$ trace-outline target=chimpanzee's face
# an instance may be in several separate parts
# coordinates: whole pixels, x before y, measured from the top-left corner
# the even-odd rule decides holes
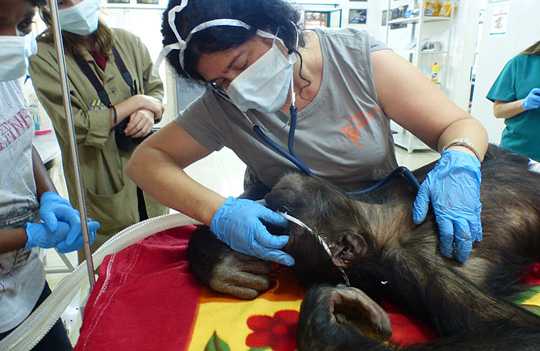
[[[296,269],[301,271],[321,275],[336,275],[334,265],[346,268],[355,260],[359,259],[367,253],[369,238],[368,234],[369,226],[359,211],[354,201],[349,199],[337,189],[318,179],[297,174],[291,174],[283,177],[265,197],[267,205],[274,210],[284,212],[299,219],[315,232],[322,236],[330,248],[332,255],[330,259],[321,246],[309,231],[291,222],[289,229],[290,240],[284,250],[292,255],[296,261]]]

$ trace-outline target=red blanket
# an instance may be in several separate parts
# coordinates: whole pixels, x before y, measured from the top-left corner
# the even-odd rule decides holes
[[[286,271],[281,273],[274,289],[253,301],[241,301],[225,297],[200,287],[190,274],[186,258],[186,251],[189,238],[195,227],[187,226],[159,233],[116,254],[107,257],[99,269],[99,278],[88,300],[78,342],[75,351],[106,350],[124,351],[141,350],[177,351],[182,350],[263,350],[295,351],[295,333],[299,307],[303,291]],[[392,342],[403,344],[417,343],[428,340],[431,336],[430,331],[389,306],[384,306],[389,314],[393,328]],[[531,295],[522,299],[531,301]]]

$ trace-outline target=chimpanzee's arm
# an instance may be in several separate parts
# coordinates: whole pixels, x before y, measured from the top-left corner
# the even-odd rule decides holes
[[[487,328],[466,334],[453,337],[442,338],[426,344],[406,348],[403,350],[412,351],[503,351],[537,351],[540,344],[540,329],[532,327],[516,327],[514,324],[502,321]]]
[[[498,325],[503,321],[509,321],[514,325],[523,327],[534,326],[540,329],[540,318],[525,310],[509,302],[490,296],[481,290],[473,283],[458,273],[440,256],[427,254],[420,249],[414,250],[408,250],[391,255],[394,261],[390,266],[393,272],[388,276],[391,287],[391,295],[405,307],[410,306],[412,311],[421,310],[420,318],[426,319],[436,330],[442,336],[450,336],[469,331],[473,333],[477,332],[486,325]]]

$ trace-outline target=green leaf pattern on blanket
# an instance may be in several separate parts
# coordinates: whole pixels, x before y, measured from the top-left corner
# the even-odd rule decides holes
[[[534,286],[529,289],[514,296],[513,296],[512,300],[517,304],[520,304],[522,308],[523,307],[540,316],[540,306],[532,305],[525,304],[526,301],[540,295],[540,286]]]
[[[216,331],[215,330],[213,334],[211,337],[208,341],[207,343],[204,351],[231,351],[231,350],[228,344],[222,339],[217,335]]]

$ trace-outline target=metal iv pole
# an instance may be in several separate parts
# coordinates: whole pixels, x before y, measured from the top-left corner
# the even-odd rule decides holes
[[[86,205],[84,193],[84,185],[80,173],[79,160],[71,102],[69,84],[65,60],[63,43],[58,16],[58,9],[57,0],[47,0],[51,11],[52,23],[52,29],[54,36],[54,40],[56,51],[57,60],[59,65],[60,74],[59,78],[61,83],[63,97],[63,101],[66,119],[68,125],[69,141],[72,158],[72,166],[75,171],[75,180],[77,200],[80,212],[84,253],[87,267],[90,286],[92,288],[95,282],[93,260],[90,248],[89,240],[88,221]]]

